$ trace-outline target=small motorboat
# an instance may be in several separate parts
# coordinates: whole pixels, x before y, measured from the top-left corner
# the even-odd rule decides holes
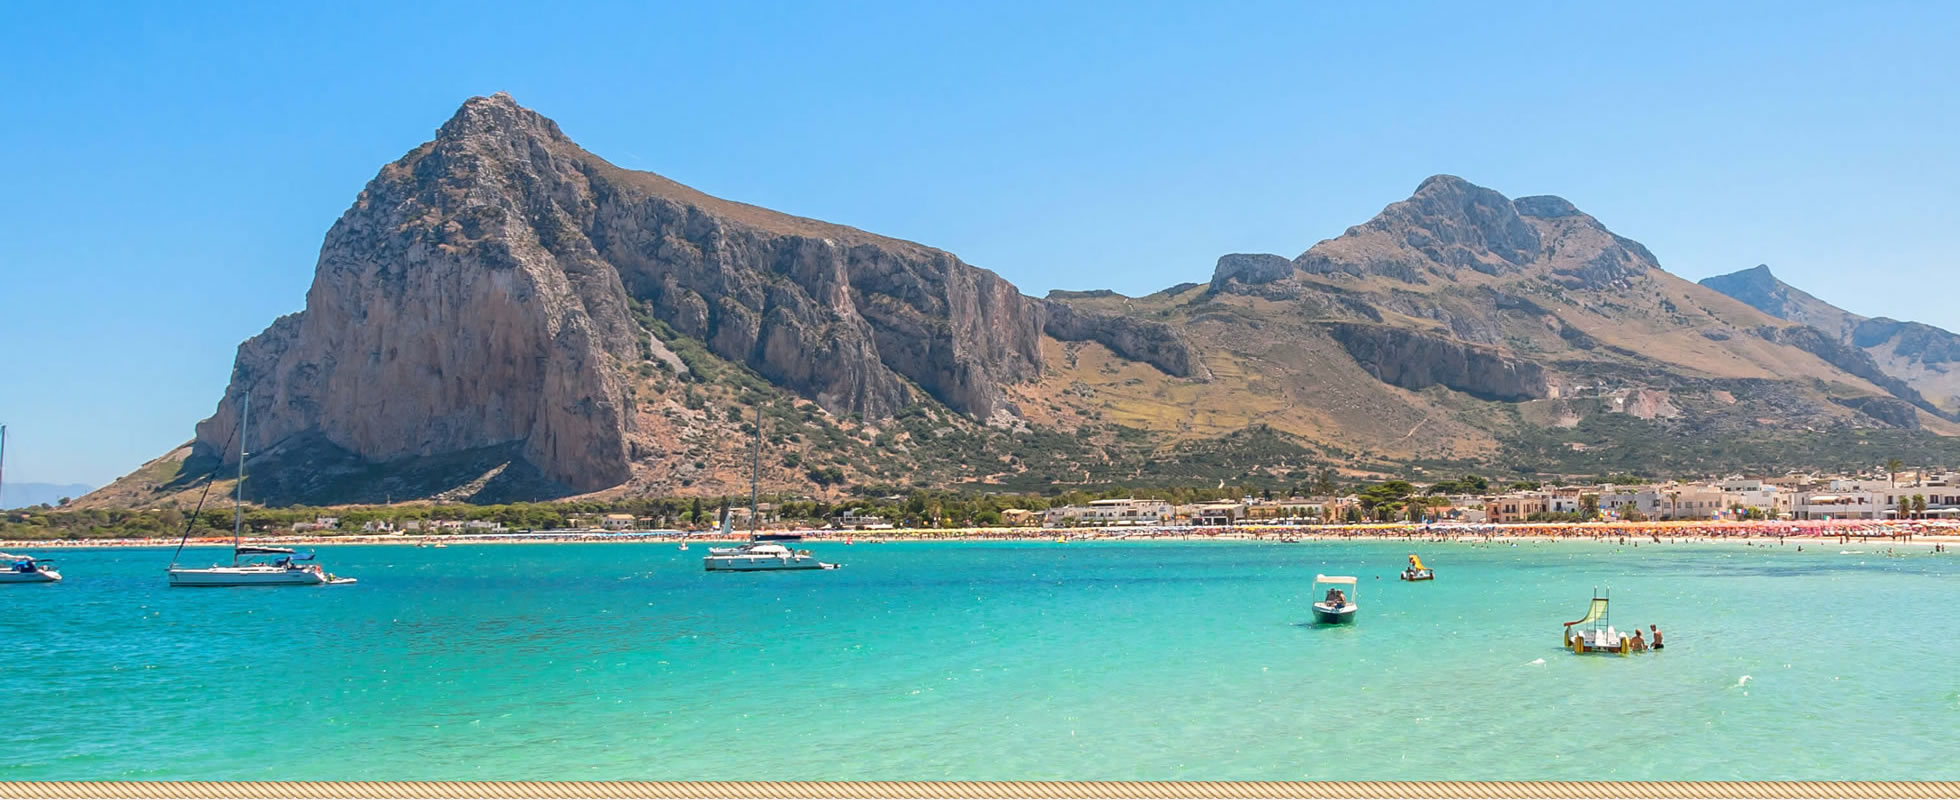
[[[1322,624],[1349,624],[1353,622],[1358,609],[1355,599],[1358,581],[1355,577],[1316,575],[1311,591],[1312,595],[1322,597],[1313,606],[1315,621]],[[1321,591],[1323,585],[1329,587],[1323,595]]]
[[[1409,565],[1400,575],[1401,580],[1408,581],[1425,581],[1434,580],[1434,571],[1424,566],[1416,554],[1409,554],[1408,559]]]
[[[0,553],[0,583],[46,583],[57,582],[62,579],[60,573],[54,569],[50,560]]]

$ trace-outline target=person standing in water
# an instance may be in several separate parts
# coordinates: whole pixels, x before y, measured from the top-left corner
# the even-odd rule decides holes
[[[1663,649],[1663,636],[1656,626],[1650,624],[1650,630],[1652,634],[1651,642],[1650,646],[1652,650],[1658,650]]]

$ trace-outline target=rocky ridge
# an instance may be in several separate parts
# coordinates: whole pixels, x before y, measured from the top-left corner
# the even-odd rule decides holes
[[[305,307],[240,345],[230,387],[185,452],[147,465],[108,497],[155,498],[236,458],[237,401],[250,391],[255,471],[274,496],[315,502],[436,497],[484,501],[598,492],[660,494],[727,491],[744,467],[735,447],[760,408],[776,462],[765,466],[765,482],[780,489],[919,479],[985,485],[1291,475],[1311,462],[1367,471],[1405,465],[1532,472],[1548,464],[1645,469],[1657,442],[1686,448],[1708,436],[1874,429],[1956,431],[1886,361],[1913,358],[1929,366],[1957,351],[1934,328],[1858,317],[1839,340],[1666,273],[1653,254],[1557,196],[1509,197],[1450,175],[1433,176],[1372,219],[1295,256],[1235,253],[1219,257],[1210,280],[1132,299],[1101,289],[1031,298],[994,274],[934,248],[713,197],[653,174],[621,169],[580,148],[551,121],[501,95],[471,99],[427,142],[381,170],[326,236]],[[1642,448],[1613,449],[1609,432],[1638,423]]]
[[[1699,283],[1749,305],[1769,315],[1817,329],[1819,336],[1801,337],[1815,351],[1825,354],[1846,370],[1877,382],[1900,400],[1951,419],[1960,419],[1960,335],[1930,325],[1881,317],[1867,318],[1840,308],[1779,280],[1766,264],[1754,268],[1704,279]]]

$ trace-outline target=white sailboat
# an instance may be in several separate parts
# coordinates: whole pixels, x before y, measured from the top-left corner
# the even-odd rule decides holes
[[[300,563],[312,560],[312,553],[302,555],[289,548],[241,545],[242,493],[245,477],[245,435],[249,418],[249,392],[244,395],[241,406],[239,464],[234,507],[234,534],[233,561],[231,565],[215,565],[205,568],[180,567],[174,559],[168,570],[169,586],[176,587],[300,586],[310,586],[353,583],[356,579],[339,577],[325,572],[319,565]],[[190,532],[187,525],[184,537]],[[180,540],[179,553],[184,545]]]
[[[730,548],[710,548],[710,554],[703,559],[706,571],[767,571],[836,569],[839,565],[819,561],[807,550],[792,550],[776,541],[800,537],[793,536],[758,536],[759,461],[762,415],[758,403],[755,427],[756,431],[752,460],[752,482],[749,541],[739,546]],[[732,534],[732,513],[723,516],[722,533]]]

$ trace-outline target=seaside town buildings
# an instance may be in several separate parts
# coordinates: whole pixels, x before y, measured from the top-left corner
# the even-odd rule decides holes
[[[1414,493],[1392,503],[1388,512],[1359,496],[1265,496],[1187,503],[1144,497],[1111,498],[1041,509],[1000,509],[998,524],[1010,527],[1076,528],[1219,528],[1246,525],[1306,525],[1373,520],[1436,523],[1522,523],[1590,518],[1605,520],[1864,520],[1960,518],[1960,473],[1905,472],[1897,475],[1737,477],[1706,481],[1675,481],[1647,484],[1597,484],[1542,486],[1481,494],[1429,494],[1427,485],[1413,485]],[[343,523],[339,517],[322,516],[290,525],[295,534],[357,529],[366,533],[410,533],[475,534],[504,532],[504,524],[487,520],[372,520]],[[589,513],[566,518],[569,529],[640,531],[668,521],[619,513]],[[889,530],[908,522],[878,516],[863,508],[843,508],[827,519],[827,527],[849,531]],[[727,507],[728,525],[739,531],[750,528],[747,506]],[[783,522],[773,503],[759,505],[760,525]]]
[[[1893,478],[1790,476],[1775,478],[1733,477],[1715,481],[1622,485],[1599,484],[1545,487],[1483,495],[1444,495],[1427,498],[1419,519],[1437,523],[1515,523],[1566,518],[1596,508],[1599,520],[1865,519],[1960,518],[1960,474],[1908,474]],[[1002,520],[1009,525],[1056,527],[1217,527],[1247,524],[1306,524],[1352,520],[1359,514],[1359,497],[1244,498],[1240,500],[1176,505],[1153,499],[1117,498],[1052,508],[1038,514],[1019,510]]]

